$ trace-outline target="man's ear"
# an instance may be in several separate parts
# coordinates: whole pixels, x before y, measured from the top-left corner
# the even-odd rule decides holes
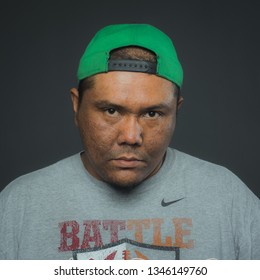
[[[185,99],[181,96],[180,95],[177,101],[177,109],[178,111],[181,107],[184,100]]]
[[[72,88],[70,91],[72,103],[72,105],[74,113],[74,121],[76,125],[77,126],[78,126],[77,113],[78,115],[79,105],[79,93],[77,89],[76,88]]]

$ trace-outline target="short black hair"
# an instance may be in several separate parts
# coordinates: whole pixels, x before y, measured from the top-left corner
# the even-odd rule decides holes
[[[91,77],[88,77],[79,81],[78,86],[78,103],[80,106],[83,96],[84,92],[93,88],[94,86],[94,76],[89,76]]]

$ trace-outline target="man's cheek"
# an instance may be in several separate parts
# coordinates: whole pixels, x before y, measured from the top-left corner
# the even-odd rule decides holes
[[[146,132],[146,140],[149,141],[152,146],[159,146],[165,143],[167,143],[168,139],[171,138],[173,131],[173,127],[170,125],[161,125],[152,130]]]
[[[104,154],[109,152],[115,144],[116,140],[113,133],[110,132],[114,129],[111,128],[109,129],[96,125],[93,125],[91,130],[86,127],[82,129],[81,134],[85,147],[86,148],[93,153],[98,155],[99,154],[104,157]]]

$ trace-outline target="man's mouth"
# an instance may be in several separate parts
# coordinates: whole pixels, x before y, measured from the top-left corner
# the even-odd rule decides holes
[[[113,160],[113,164],[114,162],[115,166],[122,168],[135,168],[140,166],[144,164],[144,161],[137,158],[133,156],[124,156],[114,159]]]

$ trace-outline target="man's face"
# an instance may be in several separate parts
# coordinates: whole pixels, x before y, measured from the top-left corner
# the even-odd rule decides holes
[[[97,74],[94,79],[94,87],[84,93],[80,106],[78,103],[78,93],[76,89],[71,90],[74,112],[75,110],[75,120],[79,129],[85,152],[81,155],[85,167],[91,175],[100,180],[119,187],[130,187],[135,186],[156,173],[160,169],[165,154],[175,128],[177,106],[180,106],[182,99],[177,103],[176,96],[173,92],[176,90],[171,82],[158,76],[140,73],[114,71],[112,72]]]

